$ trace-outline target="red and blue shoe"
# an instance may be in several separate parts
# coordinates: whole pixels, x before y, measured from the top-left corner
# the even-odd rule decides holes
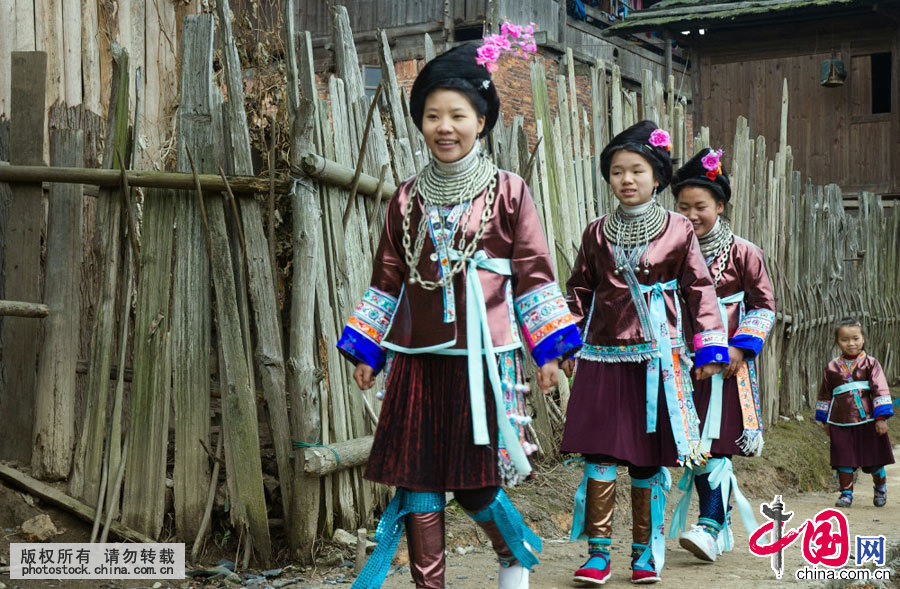
[[[607,538],[592,539],[589,540],[589,557],[586,563],[574,573],[573,581],[580,583],[585,586],[603,585],[610,577],[610,553],[609,548],[611,543],[611,539]]]
[[[655,562],[652,556],[644,564],[637,564],[646,550],[651,550],[647,544],[632,543],[632,577],[631,582],[635,584],[650,584],[658,582],[662,579],[655,568]]]

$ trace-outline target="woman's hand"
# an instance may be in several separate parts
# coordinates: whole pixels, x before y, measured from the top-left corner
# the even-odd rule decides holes
[[[357,364],[353,373],[353,377],[358,386],[362,390],[367,390],[371,388],[375,385],[374,368],[362,362]]]
[[[823,428],[826,435],[830,437],[830,424],[826,423],[823,424],[824,428]],[[877,424],[876,426],[876,432],[877,430]]]
[[[744,351],[738,347],[729,346],[728,350],[729,352],[729,363],[724,369],[722,374],[724,379],[728,379],[735,375],[745,359]]]
[[[558,375],[559,366],[558,359],[554,359],[547,362],[539,368],[537,375],[537,382],[543,394],[547,394],[552,386],[557,386],[559,382]]]
[[[886,421],[887,420],[879,419],[875,421],[875,430],[878,435],[885,435],[888,433],[888,429]]]
[[[563,371],[567,378],[571,378],[573,373],[574,373],[575,363],[574,359],[570,358],[565,360],[564,360],[560,366],[560,369]]]
[[[721,363],[708,363],[694,369],[694,375],[697,380],[704,380],[712,376],[712,375],[720,373],[727,364]]]

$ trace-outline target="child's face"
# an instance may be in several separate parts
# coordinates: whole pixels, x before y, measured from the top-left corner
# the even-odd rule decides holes
[[[651,200],[654,190],[658,185],[651,165],[644,157],[634,152],[623,149],[614,153],[610,168],[610,183],[617,200],[624,205],[633,206],[642,204]]]
[[[724,204],[714,198],[712,191],[704,187],[693,185],[687,185],[679,191],[677,203],[677,211],[688,218],[691,222],[698,237],[703,237],[712,229],[718,217],[724,210]]]
[[[838,329],[837,336],[837,343],[843,354],[850,356],[858,355],[862,350],[865,342],[860,326],[843,326]]]

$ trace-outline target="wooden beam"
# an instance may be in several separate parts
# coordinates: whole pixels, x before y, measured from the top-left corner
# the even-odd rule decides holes
[[[303,174],[349,190],[353,187],[354,179],[354,169],[330,160],[311,152],[307,152],[301,155],[300,168]],[[378,186],[378,178],[361,172],[359,179],[358,193],[374,196],[375,190]],[[390,198],[397,189],[396,185],[388,181],[384,181],[381,192],[383,198]]]
[[[367,436],[361,438],[338,442],[323,446],[302,446],[303,460],[303,469],[308,475],[323,476],[340,470],[365,464],[371,450],[374,436]]]
[[[5,380],[0,387],[0,401],[7,426],[0,429],[0,459],[17,460],[24,463],[30,463],[36,371],[41,331],[39,324],[22,317],[5,318],[2,327],[3,370]],[[42,219],[41,188],[40,182],[11,186],[11,194],[7,213],[4,290],[4,296],[12,300],[36,302],[41,300],[40,282],[41,266],[40,262]],[[43,166],[47,56],[44,52],[12,52],[10,142],[10,160],[14,165]]]
[[[10,316],[36,318],[40,318],[47,317],[49,313],[49,306],[44,304],[16,301],[0,300],[0,316]]]
[[[7,465],[0,464],[0,478],[9,482],[46,502],[69,511],[81,519],[92,523],[95,516],[95,509],[69,496],[53,487],[36,480]],[[137,543],[154,543],[155,540],[128,527],[117,522],[113,522],[110,528],[113,534],[124,540]]]
[[[119,187],[122,181],[120,170],[115,169],[104,169],[61,167],[50,167],[30,165],[0,165],[0,182],[17,183],[38,183],[42,182],[87,184],[105,187]],[[126,177],[130,187],[162,188],[188,190],[193,187],[193,178],[191,174],[175,172],[162,172],[143,170],[127,170]],[[267,193],[271,184],[268,178],[249,176],[227,176],[227,181],[234,193]],[[199,174],[202,190],[209,192],[222,192],[226,190],[224,181],[218,174]],[[277,192],[286,193],[290,188],[290,180],[276,180],[275,185]]]

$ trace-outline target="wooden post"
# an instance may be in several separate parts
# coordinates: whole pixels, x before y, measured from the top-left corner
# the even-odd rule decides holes
[[[18,317],[6,317],[2,324],[2,340],[4,380],[0,389],[0,401],[7,426],[0,429],[0,458],[28,463],[31,458],[32,428],[37,360],[40,341],[40,324],[31,319]],[[42,207],[41,203],[42,189],[40,184],[12,186],[7,214],[4,290],[4,298],[26,302],[40,302],[40,262]],[[41,52],[12,52],[10,144],[10,160],[12,164],[43,165],[47,55]]]
[[[176,223],[178,227],[174,271],[172,320],[170,325],[173,354],[173,397],[175,420],[174,484],[176,532],[179,538],[203,540],[198,533],[206,502],[210,477],[209,459],[200,442],[209,446],[210,434],[210,402],[209,398],[211,333],[209,266],[200,212],[192,192],[182,191],[176,197]],[[221,117],[213,117],[213,98],[209,83],[212,76],[213,32],[213,16],[207,14],[185,16],[182,32],[182,73],[176,160],[176,170],[189,173],[190,167],[185,149],[190,141],[195,145],[211,144],[221,137]],[[214,170],[217,162],[204,151],[197,149],[201,169]]]
[[[293,484],[290,461],[291,451],[291,438],[286,394],[285,367],[275,284],[260,203],[255,199],[241,199],[240,206],[246,247],[247,287],[256,339],[253,355],[260,376],[266,402],[266,411],[274,449],[281,487],[282,507],[289,525]],[[244,107],[243,78],[236,45],[231,30],[227,0],[221,0],[217,5],[222,38],[228,94],[226,105],[226,133],[231,139],[225,143],[232,149],[226,155],[237,174],[253,175],[253,169],[247,117]],[[269,559],[268,532],[267,527],[265,537],[254,537],[254,548],[263,561]],[[246,348],[251,349],[250,333],[246,333]],[[251,391],[250,403],[255,407]],[[262,534],[261,528],[253,534]],[[260,465],[260,484],[262,474]]]
[[[96,257],[102,273],[95,320],[91,336],[91,355],[88,373],[84,420],[81,435],[76,450],[72,472],[69,482],[69,493],[91,504],[97,500],[106,427],[107,401],[111,360],[114,347],[115,309],[119,272],[121,197],[118,189],[102,189],[98,198],[97,215],[98,236],[95,245]],[[103,166],[112,169],[116,151],[126,153],[128,118],[128,54],[114,44],[113,49],[114,63],[110,104],[111,114],[108,121]]]
[[[43,348],[38,367],[32,454],[32,470],[35,477],[46,480],[64,479],[69,474],[74,443],[75,412],[75,380],[80,317],[82,210],[82,188],[78,185],[65,185],[53,184],[50,194],[44,299],[53,312],[45,323]],[[81,166],[83,159],[83,132],[79,130],[52,130],[51,135],[51,164]]]

